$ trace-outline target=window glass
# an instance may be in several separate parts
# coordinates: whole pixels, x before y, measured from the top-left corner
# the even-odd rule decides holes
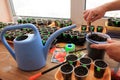
[[[13,2],[14,10],[16,11],[14,11],[17,16],[32,16],[43,17],[47,17],[62,18],[70,18],[70,0],[12,0]]]
[[[107,2],[114,1],[112,0],[86,0],[86,4],[85,9],[89,9],[94,8]],[[120,10],[115,10],[117,11],[110,11],[105,14],[105,17],[119,17],[120,19]]]

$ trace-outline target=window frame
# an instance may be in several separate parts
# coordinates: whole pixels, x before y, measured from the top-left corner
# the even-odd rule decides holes
[[[85,5],[86,1],[87,0],[71,0],[71,8],[70,12],[71,10],[70,15],[70,19],[72,20],[73,24],[76,24],[77,26],[84,25],[82,24],[86,25],[86,22],[83,17],[83,12],[85,11],[85,7],[86,3]],[[109,18],[107,18],[104,17],[92,23],[94,25],[99,25],[104,26],[105,25],[105,21]],[[11,13],[12,11],[13,20],[15,21],[16,20],[16,16],[13,4],[12,0],[8,0],[10,5]],[[38,18],[37,16],[36,18]]]

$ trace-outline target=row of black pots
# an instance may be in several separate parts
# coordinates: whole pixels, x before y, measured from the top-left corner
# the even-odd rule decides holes
[[[0,22],[0,28],[5,28],[3,27],[8,25],[7,24],[2,22]]]
[[[65,27],[71,25],[72,23],[73,22],[69,19],[48,19],[50,18],[46,19],[48,18],[44,19],[40,18],[39,19],[31,18],[27,17],[29,18],[22,18],[24,19],[21,18],[17,20],[18,24],[22,24],[29,23],[35,24],[39,26],[43,26],[43,25],[47,26],[51,24],[53,23],[51,22],[55,22],[55,26],[59,27],[62,28],[60,27]]]
[[[58,36],[56,39],[57,40],[56,43],[60,42],[73,43],[77,45],[84,45],[85,41],[86,41],[85,38],[86,32],[82,32],[82,34],[80,31],[76,31],[70,30],[71,31],[67,31]],[[43,28],[39,28],[39,31],[42,37],[43,40],[46,40],[46,39],[43,39],[44,36],[49,36],[47,38],[50,36],[47,35],[50,35],[56,31],[58,29],[55,27],[50,28],[52,27],[41,27]],[[44,42],[46,41],[42,41]]]
[[[39,27],[38,29],[40,33],[46,33],[50,34],[54,33],[57,29],[57,27]]]
[[[13,41],[16,37],[30,33],[31,34],[33,34],[33,30],[29,28],[22,28],[24,29],[11,30],[6,32],[5,34],[5,38],[10,41]],[[50,31],[46,33],[44,32],[40,33],[41,35],[42,40],[43,44],[43,46],[50,35],[52,33]]]
[[[95,27],[96,26],[90,25],[92,26],[88,27],[88,31],[93,31],[94,33],[96,27],[96,33],[97,32],[103,32],[104,27],[103,26],[99,26]],[[87,29],[87,25],[81,25],[81,29],[82,31],[86,31]]]
[[[70,54],[66,56],[66,60],[70,63],[67,63],[61,66],[60,68],[60,72],[61,72],[64,79],[65,80],[72,80],[71,77],[72,79],[71,75],[72,77],[72,71],[74,73],[76,80],[84,80],[87,76],[89,74],[89,70],[93,61],[92,60],[92,59],[88,57],[84,57],[79,59],[80,65],[77,65],[78,60],[77,56],[73,54]],[[105,71],[108,65],[104,60],[98,59],[99,60],[95,60],[94,63],[94,77],[99,78],[99,79],[103,78]],[[78,66],[75,66],[76,65]]]
[[[13,41],[16,37],[26,34],[24,33],[20,30],[9,30],[11,31],[7,31],[5,34],[5,38],[8,40]]]
[[[60,27],[60,28],[72,25],[72,21],[70,19],[68,20],[64,20],[60,19],[62,20],[55,20],[54,23],[55,21],[55,26]]]
[[[85,38],[86,33],[81,33],[78,31],[74,31],[70,30],[72,31],[67,31],[63,33],[56,38],[57,42],[56,43],[60,42],[73,43],[77,45],[84,45],[85,41],[86,41]],[[12,31],[8,31],[5,35],[6,39],[9,40],[13,41],[13,39],[24,34],[30,33],[34,33],[33,32],[31,29],[27,28],[25,28],[21,29]],[[43,40],[44,43],[44,45],[49,36],[57,30],[56,28],[42,28],[40,29],[39,30],[39,31],[41,35],[41,37],[44,41]]]
[[[57,42],[62,42],[71,43],[75,43],[73,44],[78,45],[83,46],[86,40],[85,41],[85,37],[87,33],[86,32],[74,31],[67,31],[63,33],[57,37]]]
[[[108,19],[108,21],[107,25],[109,26],[120,27],[120,19],[111,17],[111,18]]]
[[[22,24],[31,23],[37,25],[35,24],[40,25],[48,25],[52,23],[52,21],[48,19],[47,20],[43,19],[40,19],[28,18],[21,19],[23,18],[17,20],[18,24]]]

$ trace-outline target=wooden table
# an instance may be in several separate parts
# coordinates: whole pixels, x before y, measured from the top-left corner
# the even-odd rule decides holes
[[[8,71],[6,72],[4,72],[0,71],[0,80],[2,79],[3,80],[28,80],[29,77],[37,73],[41,72],[50,68],[58,64],[54,63],[49,62],[51,61],[51,58],[52,54],[48,54],[46,66],[41,69],[36,71],[28,72],[23,71],[18,68],[16,62],[9,53],[2,43],[0,41],[0,53],[4,52],[6,54],[10,55],[10,59],[9,63],[10,63],[12,68]],[[44,75],[43,75],[39,78],[36,80],[55,80],[54,76],[57,70],[56,68],[55,70],[51,70],[53,71],[47,73]],[[8,62],[3,62],[6,63]]]
[[[34,75],[35,74],[41,72],[50,68],[58,64],[54,63],[51,63],[51,60],[52,54],[49,53],[47,59],[47,61],[46,66],[41,69],[36,71],[28,72],[23,71],[18,68],[16,62],[15,61],[9,53],[8,51],[0,41],[0,53],[4,52],[6,54],[10,55],[10,59],[9,63],[10,63],[12,68],[8,71],[6,72],[4,72],[0,71],[0,80],[2,79],[3,80],[28,80],[30,76]],[[56,72],[58,68],[54,70],[53,69],[50,73],[49,71],[48,73],[43,75],[36,80],[55,80],[55,78],[54,77]],[[105,60],[108,62],[110,67],[115,67],[117,64],[118,63],[114,61],[107,56],[105,56]],[[6,63],[8,62],[3,62]]]

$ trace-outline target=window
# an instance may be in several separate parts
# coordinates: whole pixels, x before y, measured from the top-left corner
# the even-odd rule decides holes
[[[32,16],[43,17],[47,17],[62,18],[70,18],[70,1],[72,0],[11,0],[12,3],[14,8],[13,10],[14,10],[16,16]]]
[[[114,1],[112,0],[86,0],[86,4],[85,9],[88,9],[96,7],[103,4],[107,2]],[[116,10],[118,11],[112,11],[106,12],[105,17],[119,17],[120,19],[120,10]]]

